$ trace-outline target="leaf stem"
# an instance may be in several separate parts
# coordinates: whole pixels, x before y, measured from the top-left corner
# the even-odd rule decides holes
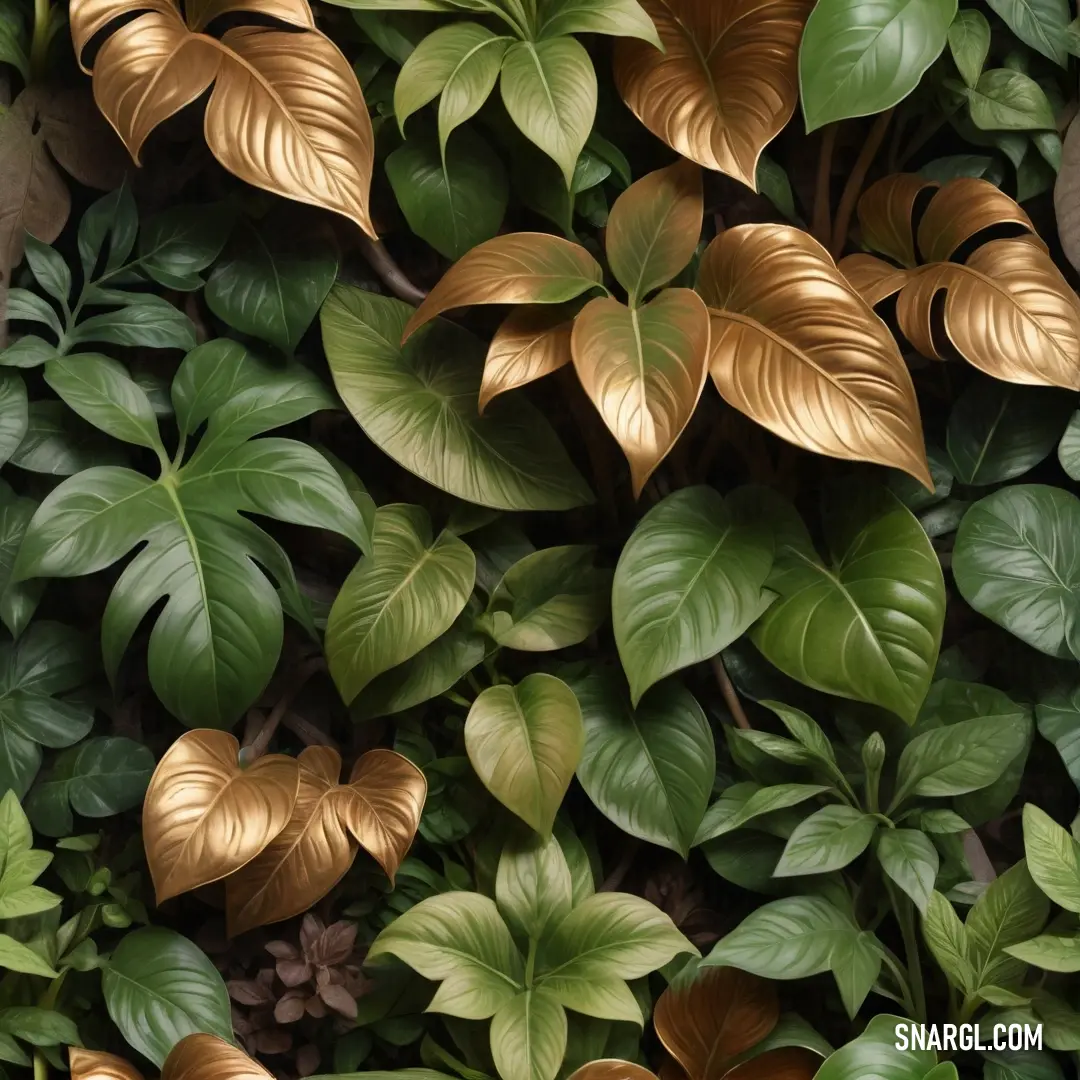
[[[914,905],[906,895],[898,893],[890,880],[885,876],[884,881],[892,908],[899,924],[904,945],[909,984],[911,989],[912,1019],[922,1023],[926,1023],[926,1008],[925,993],[914,916]]]
[[[717,654],[710,662],[711,667],[729,711],[738,727],[745,730],[751,730],[752,726],[747,717],[737,693],[728,674],[721,655]]]
[[[50,0],[34,0],[34,19],[30,58],[31,81],[36,82],[41,80],[45,77],[49,42],[49,28],[51,20],[51,7]],[[35,1062],[35,1080],[37,1079]]]
[[[371,268],[395,297],[415,306],[419,306],[427,296],[427,292],[414,284],[401,269],[380,240],[374,240],[361,233],[359,244],[361,252]]]
[[[896,981],[901,997],[898,999],[894,997],[911,1015],[915,1012],[911,997],[911,991],[906,977],[896,958],[888,948],[883,948],[883,959],[893,977]]]
[[[249,765],[264,754],[277,727],[297,695],[312,676],[319,671],[327,669],[322,655],[311,659],[297,668],[251,743],[241,751],[243,764]]]
[[[832,233],[831,253],[836,259],[843,250],[854,211],[868,172],[882,144],[884,137],[895,112],[895,106],[877,116],[863,144],[841,196]]]
[[[48,1074],[48,1065],[46,1060],[40,1051],[35,1051],[33,1061],[33,1076],[34,1080],[47,1080]]]
[[[534,937],[530,937],[527,956],[524,980],[525,989],[530,989],[533,984],[534,972],[537,949],[537,939]]]
[[[832,122],[823,129],[819,153],[811,227],[812,234],[822,245],[828,245],[831,233],[831,183],[832,161],[838,125]]]

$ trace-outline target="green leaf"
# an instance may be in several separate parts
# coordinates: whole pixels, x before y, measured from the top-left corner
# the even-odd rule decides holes
[[[831,742],[823,730],[810,716],[798,709],[775,701],[763,700],[759,703],[768,708],[777,715],[792,736],[825,771],[833,777],[839,779],[843,775],[839,768]]]
[[[95,353],[81,353],[76,356],[63,356],[47,361],[44,367],[44,380],[71,409],[89,423],[115,438],[154,450],[164,457],[164,449],[153,407],[145,392],[130,376],[122,364],[106,356]]]
[[[922,921],[923,937],[931,953],[951,984],[967,992],[974,991],[976,984],[976,976],[969,959],[970,946],[965,928],[948,899],[939,892],[932,891]]]
[[[232,215],[226,204],[210,205],[184,205],[172,207],[148,219],[140,230],[138,250],[140,266],[153,280],[166,287],[186,291],[201,288],[203,283],[200,272],[210,266],[220,255],[231,231]]]
[[[829,805],[815,812],[799,824],[791,835],[774,873],[778,878],[830,872],[846,866],[865,850],[878,826],[879,819],[847,805]]]
[[[1036,721],[1040,734],[1055,746],[1074,784],[1080,789],[1080,683],[1067,690],[1060,688],[1053,689],[1035,705]]]
[[[638,38],[661,48],[661,44],[652,20],[637,0],[539,0],[538,21],[538,37],[542,39],[581,33],[598,33],[615,36]]]
[[[1063,828],[1038,807],[1029,803],[1023,809],[1023,828],[1028,870],[1039,888],[1053,901],[1069,911],[1080,912],[1080,844]]]
[[[36,830],[50,836],[68,836],[75,827],[72,810],[84,817],[93,818],[109,817],[138,806],[142,801],[155,765],[154,754],[146,747],[126,737],[108,736],[89,739],[59,755],[48,772],[32,789],[26,801],[26,810]]]
[[[523,841],[511,842],[503,850],[498,865],[495,890],[496,901],[500,912],[512,930],[525,940],[539,941],[550,924],[560,922],[569,914],[572,904],[572,881],[569,867],[558,840],[553,836],[542,838],[534,835]]]
[[[223,979],[208,957],[187,938],[162,927],[147,927],[127,934],[113,952],[102,974],[102,991],[110,1017],[130,1045],[160,1068],[177,1041],[197,1031],[212,1034],[229,1042],[233,1040],[229,996]]]
[[[493,1017],[490,1036],[492,1056],[499,1076],[504,1080],[554,1080],[562,1063],[567,1043],[567,1019],[563,1006],[542,986],[523,991],[504,1004]]]
[[[367,953],[368,961],[389,953],[397,957],[427,979],[441,981],[441,985],[426,1010],[469,1019],[485,1019],[492,1016],[523,989],[524,963],[493,901],[477,893],[448,892],[425,899],[398,916],[374,941]]]
[[[820,785],[790,783],[760,788],[755,784],[741,783],[727,789],[706,812],[694,840],[696,846],[740,828],[756,817],[799,804],[814,796],[829,791],[827,787]]]
[[[32,472],[63,476],[69,476],[93,466],[119,463],[125,460],[123,450],[113,441],[72,413],[61,401],[41,400],[28,405],[26,434],[10,457],[11,464]]]
[[[78,231],[78,246],[85,280],[95,278],[95,272],[105,240],[109,239],[109,251],[104,271],[109,272],[117,270],[126,262],[135,244],[139,225],[137,206],[126,180],[121,186],[94,202],[81,219]]]
[[[981,130],[1018,130],[1023,131],[1054,128],[1055,122],[1053,110],[1042,88],[1028,76],[1008,68],[986,70],[981,76],[975,88],[966,91],[971,119]]]
[[[878,979],[883,961],[883,953],[880,943],[872,933],[864,932],[853,937],[838,946],[831,959],[831,968],[846,1011],[850,1019],[854,1019]]]
[[[671,673],[715,656],[748,630],[775,597],[762,589],[772,567],[773,541],[768,529],[761,525],[754,488],[741,488],[725,499],[709,487],[691,487],[674,492],[651,509],[638,524],[620,555],[612,590],[612,611],[617,646],[635,705],[649,687]]]
[[[444,320],[434,321],[410,337],[404,348],[398,344],[413,309],[404,303],[345,286],[337,286],[331,293],[321,313],[325,349],[338,393],[367,436],[394,460],[434,486],[473,503],[504,510],[560,510],[589,503],[593,497],[547,422],[520,395],[505,395],[480,417],[476,407],[486,346],[464,330]]]
[[[28,431],[29,417],[26,388],[22,377],[14,371],[0,370],[0,465],[8,461],[18,448]]]
[[[780,594],[751,632],[753,641],[768,660],[790,677],[827,693],[880,705],[913,723],[929,686],[938,655],[945,610],[945,587],[937,554],[915,516],[892,495],[880,488],[846,492],[842,502],[825,514],[826,534],[833,560],[827,565],[818,557],[807,530],[791,509],[776,512],[780,524],[774,568],[765,586]],[[834,647],[837,640],[846,643],[842,651]]]
[[[1071,18],[1070,7],[1067,0],[988,0],[989,7],[997,13],[1020,40],[1064,68],[1068,65],[1067,31]]]
[[[989,378],[975,377],[958,398],[949,417],[946,445],[956,478],[962,483],[975,486],[996,484],[1022,475],[1047,457],[1058,443],[1072,409],[1072,394],[1052,388],[1017,386]]]
[[[327,620],[326,651],[330,672],[345,702],[349,703],[378,675],[409,659],[444,633],[462,611],[474,587],[476,561],[470,549],[459,539],[445,530],[433,539],[430,520],[421,507],[398,504],[377,509],[371,556],[362,558],[343,584]]]
[[[128,293],[117,290],[97,289],[91,303],[123,305],[114,310],[91,316],[78,324],[73,332],[66,337],[64,345],[68,348],[76,344],[102,343],[134,347],[189,350],[195,347],[196,341],[194,325],[188,316],[163,299],[153,294]]]
[[[68,301],[72,286],[71,272],[63,258],[54,248],[40,241],[28,232],[25,238],[25,259],[38,284],[48,295],[64,304]]]
[[[579,644],[595,632],[607,618],[610,606],[612,576],[610,571],[597,569],[592,565],[597,550],[589,545],[566,545],[533,552],[513,564],[506,572],[492,593],[481,625],[499,646],[526,651],[551,651]]]
[[[1071,656],[1067,637],[1080,612],[1080,501],[1070,493],[1047,485],[1012,485],[977,501],[966,513],[957,532],[952,563],[953,574],[960,593],[971,607],[1038,650],[1059,657]]]
[[[976,973],[976,987],[981,988],[989,984],[1004,987],[1019,986],[1025,975],[1023,965],[1002,952],[1010,946],[1018,944],[1038,933],[1049,917],[1050,903],[1033,881],[1023,859],[989,884],[974,904],[965,922],[969,959]]]
[[[827,1058],[815,1075],[815,1080],[929,1080],[929,1075],[935,1064],[936,1054],[931,1050],[898,1049],[897,1028],[909,1028],[911,1021],[897,1016],[879,1015],[871,1019],[860,1036],[838,1049]],[[945,1077],[934,1076],[933,1080],[946,1080]]]
[[[17,5],[11,5],[5,8],[0,8],[0,63],[10,64],[16,68],[25,83],[30,82],[29,59],[27,53],[29,42],[23,22],[22,13]],[[29,1064],[26,1060],[18,1059],[15,1064]]]
[[[501,93],[504,105],[519,130],[558,164],[563,174],[567,188],[572,184],[576,162],[591,132],[597,105],[597,80],[590,56],[573,37],[558,37],[534,42],[524,41],[513,43],[504,56],[501,75]]]
[[[1063,469],[1073,479],[1080,479],[1080,410],[1073,413],[1063,434],[1058,449],[1058,457]]]
[[[991,40],[991,30],[988,20],[978,9],[964,9],[958,11],[948,31],[948,42],[951,54],[958,70],[967,86],[973,88],[977,83],[989,52]]]
[[[1080,935],[1062,935],[1044,934],[1007,947],[1005,951],[1012,957],[1047,971],[1066,973],[1080,972]]]
[[[74,1021],[52,1008],[17,1006],[0,1009],[0,1032],[14,1036],[34,1046],[48,1047],[61,1045],[82,1046],[77,1026]]]
[[[57,977],[58,973],[50,967],[37,952],[6,934],[0,933],[0,969],[51,978]]]
[[[338,264],[332,248],[311,235],[304,243],[296,243],[296,229],[264,227],[260,229],[247,227],[234,240],[223,259],[217,263],[207,283],[204,296],[211,311],[232,328],[260,339],[291,355],[315,317],[337,275]]]
[[[448,259],[456,260],[477,245],[495,236],[501,227],[509,196],[508,180],[502,163],[484,140],[467,128],[461,128],[441,154],[434,140],[412,137],[387,157],[385,167],[398,204],[412,231]]]
[[[920,912],[925,915],[929,898],[934,886],[939,866],[939,856],[931,841],[916,829],[882,829],[878,840],[877,855],[883,870],[912,900]]]
[[[8,291],[7,304],[7,316],[10,320],[32,322],[47,326],[59,337],[63,336],[63,327],[52,305],[34,293],[22,288],[13,288]]]
[[[957,12],[957,0],[887,0],[881,3],[869,3],[865,0],[818,0],[807,22],[801,43],[799,67],[802,104],[808,133],[836,120],[879,113],[896,105],[915,89],[924,73],[943,51],[950,26]]]
[[[577,774],[579,781],[596,807],[624,832],[686,856],[705,814],[714,779],[716,762],[713,735],[697,700],[674,680],[655,687],[634,710],[617,673],[600,669],[582,678],[568,680],[580,703],[585,730],[585,744]]]

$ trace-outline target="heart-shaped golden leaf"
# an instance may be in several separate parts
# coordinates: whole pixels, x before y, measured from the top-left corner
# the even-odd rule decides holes
[[[657,1080],[655,1074],[643,1066],[620,1059],[599,1059],[580,1066],[567,1080]]]
[[[238,1048],[213,1035],[197,1033],[187,1036],[178,1042],[168,1056],[162,1068],[161,1080],[273,1080],[272,1075]]]
[[[630,308],[611,298],[598,298],[588,303],[575,320],[572,336],[573,361],[580,382],[629,461],[635,498],[639,495],[650,475],[672,448],[695,410],[707,375],[710,334],[709,314],[699,296],[690,289],[667,289],[642,308]]]
[[[782,438],[811,451],[842,459],[867,461],[902,469],[932,489],[916,396],[908,370],[888,328],[846,280],[824,248],[803,231],[784,225],[750,224],[728,229],[712,242],[702,258],[698,288],[710,309],[712,321],[710,372],[720,393],[732,406]]]
[[[69,1050],[69,1063],[71,1080],[143,1080],[142,1074],[138,1070],[123,1059],[108,1053],[88,1050],[72,1046]]]
[[[298,761],[282,755],[266,755],[244,770],[238,765],[239,743],[230,733],[214,730],[192,730],[180,737],[158,763],[146,793],[143,809],[143,834],[146,853],[159,904],[174,896],[225,878],[255,858],[285,827],[291,818],[300,780]]]
[[[550,306],[524,306],[510,314],[499,327],[490,344],[486,358],[478,405],[480,413],[497,395],[532,382],[561,368],[572,361],[571,334],[575,310],[567,305]]]
[[[615,43],[615,77],[620,92],[628,107],[648,129],[683,156],[707,168],[727,173],[756,190],[757,161],[765,145],[781,131],[794,112],[798,91],[798,46],[814,0],[641,0],[653,21],[665,50],[661,52],[645,42],[627,38]]]

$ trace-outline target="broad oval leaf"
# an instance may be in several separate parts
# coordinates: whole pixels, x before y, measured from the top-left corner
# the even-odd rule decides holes
[[[565,1055],[567,1040],[567,1020],[564,1008],[552,994],[541,987],[524,990],[502,1006],[492,1018],[490,1042],[493,1059],[499,1076],[505,1080],[554,1080]]]
[[[897,104],[915,89],[924,73],[944,50],[949,28],[957,12],[957,0],[891,0],[871,5],[862,0],[819,0],[808,20],[800,47],[799,68],[801,97],[808,133],[834,121],[882,112]]]
[[[477,407],[482,414],[489,402],[499,394],[542,378],[572,362],[571,335],[575,310],[569,305],[559,305],[552,307],[524,306],[511,313],[496,331],[488,349]]]
[[[92,1051],[73,1046],[68,1049],[68,1061],[72,1080],[143,1080],[142,1074],[138,1070],[123,1059],[114,1055],[98,1051]]]
[[[779,594],[752,632],[754,642],[767,659],[793,678],[825,692],[881,705],[913,724],[928,689],[937,659],[945,615],[945,585],[936,552],[915,516],[894,497],[880,488],[843,494],[842,502],[825,515],[832,561],[828,565],[819,558],[802,522],[789,517],[778,537],[776,560],[767,587]],[[834,646],[837,641],[846,642],[840,654]]]
[[[580,382],[629,461],[635,498],[640,494],[647,480],[677,441],[693,413],[705,383],[709,355],[710,317],[700,297],[688,289],[667,289],[642,308],[630,308],[609,297],[590,300],[575,321],[572,336],[573,360]]]
[[[465,727],[465,746],[475,772],[492,794],[539,833],[548,835],[582,754],[584,738],[581,710],[575,695],[565,683],[551,675],[534,672],[515,686],[497,685],[484,690],[471,705]]]
[[[543,839],[531,834],[525,841],[512,841],[504,847],[499,859],[496,876],[495,895],[500,913],[520,938],[539,941],[550,924],[561,922],[569,913],[573,904],[573,883],[570,868],[557,838],[553,835]]]
[[[159,927],[148,927],[128,933],[112,953],[102,973],[102,991],[110,1017],[130,1045],[160,1068],[177,1043],[187,1035],[203,1032],[228,1040],[233,1038],[229,996],[223,979],[208,957],[189,940],[173,931]]]
[[[258,855],[285,827],[291,817],[300,782],[300,771],[296,760],[277,754],[263,756],[246,768],[239,767],[239,743],[230,733],[199,729],[180,736],[158,764],[145,797],[142,822],[143,838],[158,905],[169,898],[229,876]]]
[[[655,1075],[648,1069],[635,1063],[619,1059],[597,1059],[582,1066],[571,1074],[568,1080],[656,1080]]]
[[[841,1047],[828,1057],[817,1072],[815,1080],[865,1080],[873,1076],[895,1080],[929,1080],[936,1061],[936,1053],[932,1050],[901,1049],[897,1045],[897,1030],[907,1028],[911,1021],[898,1016],[878,1015],[869,1022],[860,1036]],[[947,1080],[947,1077],[932,1076],[932,1080]]]
[[[975,87],[965,91],[968,101],[970,118],[977,129],[995,132],[1016,131],[1025,132],[1039,129],[1052,130],[1055,126],[1054,110],[1046,93],[1038,83],[1027,75],[1011,68],[997,68],[983,72]]]
[[[1023,809],[1023,822],[1025,849],[1028,870],[1037,885],[1052,900],[1068,911],[1080,913],[1080,846],[1070,833],[1036,805],[1028,803]]]
[[[270,1073],[235,1046],[213,1034],[195,1033],[180,1040],[170,1053],[162,1069],[162,1080],[272,1080]]]
[[[865,850],[879,824],[878,819],[853,807],[844,805],[830,805],[818,810],[802,821],[791,834],[774,872],[774,876],[787,877],[830,872],[844,868]]]
[[[715,775],[715,742],[704,714],[694,697],[673,679],[654,688],[634,710],[616,672],[599,670],[569,682],[580,703],[585,729],[585,744],[577,776],[595,806],[625,833],[687,856],[707,807]]]
[[[915,392],[908,370],[888,329],[841,274],[826,251],[806,233],[789,226],[751,224],[728,229],[711,243],[702,259],[698,287],[713,317],[709,371],[724,400],[777,435],[805,449],[844,459],[864,460],[903,469],[932,490]]]
[[[988,0],[988,6],[999,15],[1020,40],[1062,67],[1067,67],[1069,51],[1068,25],[1073,17],[1067,0]]]
[[[472,502],[498,509],[566,509],[593,501],[591,493],[546,420],[525,401],[505,399],[481,418],[475,405],[481,382],[482,345],[467,332],[446,322],[437,323],[403,347],[398,345],[412,309],[403,303],[344,286],[336,286],[322,310],[323,339],[335,384],[348,409],[372,441],[407,469],[445,491]]]
[[[877,844],[877,856],[883,870],[910,898],[921,913],[925,914],[936,879],[940,860],[936,849],[931,841],[918,829],[881,829]]]
[[[665,51],[634,40],[617,42],[614,71],[619,90],[628,107],[652,132],[683,156],[709,169],[724,172],[756,190],[757,162],[764,147],[782,130],[794,111],[797,95],[797,53],[804,26],[813,4],[808,0],[784,0],[764,3],[759,0],[642,0],[655,25]]]
[[[342,586],[327,619],[326,652],[330,672],[346,704],[350,703],[376,676],[409,659],[444,633],[459,615],[471,595],[475,580],[475,557],[467,545],[446,530],[433,538],[429,516],[421,507],[398,504],[377,508],[371,555],[361,559]]]
[[[967,87],[974,87],[977,83],[990,49],[991,41],[991,27],[985,15],[977,9],[966,9],[958,11],[948,31],[948,43],[953,60]]]
[[[616,642],[635,706],[649,687],[671,673],[718,654],[744,633],[759,617],[775,596],[763,588],[773,562],[773,538],[757,512],[755,488],[743,488],[725,499],[709,487],[680,489],[653,507],[638,524],[621,553],[613,584],[612,607]]]

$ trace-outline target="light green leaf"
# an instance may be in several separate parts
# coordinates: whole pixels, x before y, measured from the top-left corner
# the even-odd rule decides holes
[[[866,849],[879,823],[878,818],[846,805],[831,805],[818,810],[799,824],[791,835],[774,873],[778,878],[830,872],[845,867]]]
[[[1062,935],[1044,934],[1007,947],[1005,951],[1012,957],[1045,970],[1063,973],[1073,973],[1080,972],[1080,935]]]
[[[976,973],[976,986],[982,987],[988,984],[1008,987],[1020,984],[1025,976],[1023,966],[1002,952],[1010,946],[1020,943],[1040,932],[1049,915],[1050,903],[1034,882],[1023,859],[992,882],[976,901],[968,915],[965,925],[969,959]]]
[[[951,54],[958,70],[968,87],[974,87],[977,83],[990,48],[991,32],[989,23],[981,11],[974,9],[964,9],[958,11],[948,31],[948,42]]]
[[[1055,120],[1053,110],[1042,88],[1028,76],[1008,68],[986,70],[981,76],[975,88],[966,90],[972,122],[981,130],[1015,130],[1024,131],[1054,128]]]
[[[13,1006],[0,1010],[0,1032],[16,1037],[32,1045],[48,1047],[61,1045],[82,1046],[77,1026],[74,1021],[55,1009],[30,1006]]]
[[[542,39],[580,33],[598,33],[616,36],[639,38],[660,48],[661,44],[652,20],[637,0],[539,0],[538,23],[538,37]]]
[[[815,1075],[815,1080],[929,1080],[929,1075],[935,1064],[936,1056],[932,1050],[897,1049],[897,1032],[899,1027],[908,1028],[912,1021],[898,1016],[879,1015],[871,1019],[860,1036],[840,1048],[828,1057]],[[945,1076],[934,1075],[933,1080],[947,1080]]]
[[[1067,31],[1072,15],[1067,0],[987,0],[991,9],[997,13],[1020,40],[1064,68],[1068,66]]]
[[[912,829],[883,829],[878,839],[877,854],[883,870],[912,900],[920,912],[925,915],[939,866],[939,856],[931,841],[926,838],[922,832]]]
[[[0,933],[0,969],[51,978],[57,977],[57,972],[51,968],[37,952],[6,934]]]
[[[1031,876],[1042,891],[1053,901],[1069,911],[1080,912],[1080,844],[1068,832],[1036,805],[1028,803],[1023,809],[1023,826],[1027,867]]]
[[[883,961],[883,952],[880,943],[872,933],[864,932],[850,938],[838,945],[831,960],[831,968],[846,1011],[850,1019],[854,1019],[878,978]]]
[[[968,993],[976,987],[976,975],[969,959],[969,943],[966,930],[948,899],[939,892],[933,891],[930,896],[922,921],[923,937],[931,953],[951,984]]]
[[[695,837],[694,847],[739,828],[758,816],[797,805],[830,789],[821,785],[791,783],[759,788],[754,784],[742,783],[727,789],[715,803],[710,806]]]
[[[503,1080],[554,1080],[562,1063],[567,1043],[567,1018],[562,1005],[541,985],[535,989],[525,990],[504,1004],[493,1017],[490,1035],[491,1051],[498,1074]]]
[[[496,878],[496,901],[501,914],[511,928],[526,940],[539,941],[549,925],[558,923],[569,914],[572,904],[572,881],[569,867],[558,840],[553,836],[545,838],[532,836],[526,840],[508,843],[500,857]]]

